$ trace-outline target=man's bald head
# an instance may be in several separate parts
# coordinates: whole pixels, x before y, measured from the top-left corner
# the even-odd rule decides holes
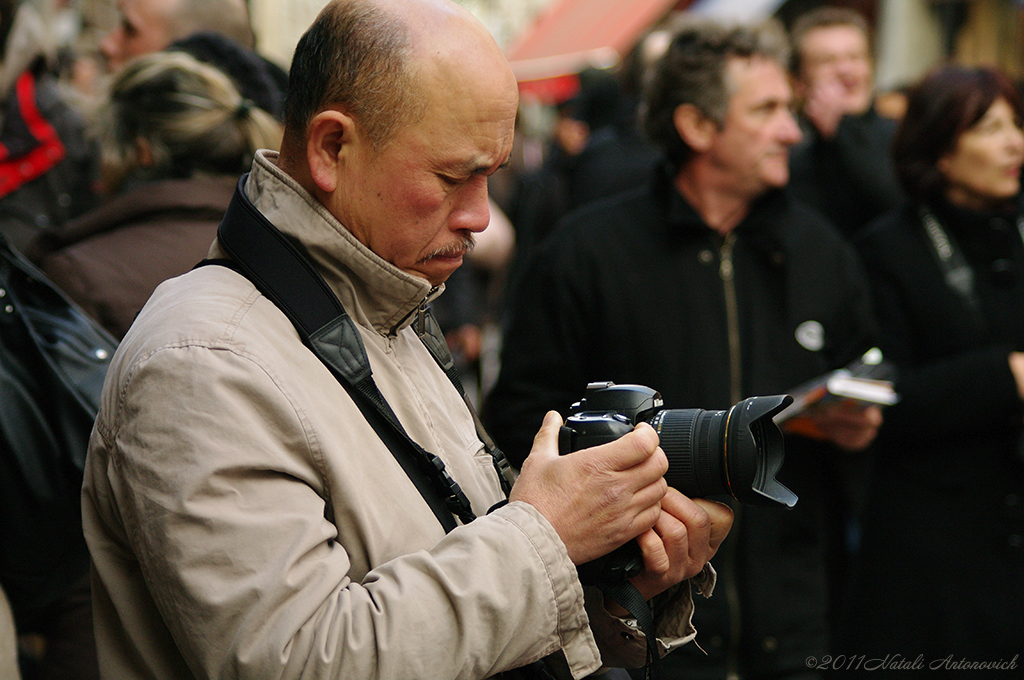
[[[514,74],[488,32],[472,15],[447,0],[335,0],[323,11],[298,44],[292,63],[285,109],[285,137],[277,165],[301,185],[363,245],[397,268],[439,286],[461,263],[474,235],[486,228],[490,220],[486,179],[506,164],[512,151],[518,95]]]
[[[448,86],[444,75],[456,69],[482,69],[484,64],[511,72],[499,49],[486,29],[469,12],[447,0],[336,0],[324,9],[297,45],[291,68],[285,108],[286,146],[302,139],[309,122],[318,112],[332,105],[343,106],[360,124],[365,134],[379,146],[385,145],[397,129],[420,119],[425,110],[424,88]],[[490,72],[491,77],[501,79],[502,71]]]
[[[175,0],[177,9],[170,16],[172,41],[180,39],[201,31],[214,32],[229,38],[251,49],[255,43],[248,8],[245,0]]]
[[[201,31],[217,33],[251,49],[255,45],[246,0],[118,0],[119,23],[104,37],[99,47],[111,66],[116,69],[131,58],[162,50],[175,41]]]

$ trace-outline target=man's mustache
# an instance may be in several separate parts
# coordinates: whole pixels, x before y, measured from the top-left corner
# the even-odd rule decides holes
[[[475,239],[474,234],[467,232],[458,236],[458,241],[439,248],[431,252],[420,261],[423,262],[437,258],[445,258],[468,254],[475,247]]]

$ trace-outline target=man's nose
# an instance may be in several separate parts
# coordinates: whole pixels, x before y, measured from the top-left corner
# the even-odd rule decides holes
[[[483,175],[472,178],[463,189],[463,193],[459,207],[455,228],[464,229],[474,232],[481,232],[488,226],[490,219],[490,213],[487,178]]]
[[[782,142],[788,145],[793,145],[800,141],[802,137],[802,133],[793,113],[787,110],[783,115],[779,137]]]

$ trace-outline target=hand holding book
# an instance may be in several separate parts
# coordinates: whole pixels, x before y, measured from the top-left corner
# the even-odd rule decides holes
[[[895,368],[884,360],[880,350],[873,348],[844,368],[835,370],[797,387],[790,392],[794,399],[790,406],[775,416],[774,421],[787,433],[798,434],[812,438],[832,440],[844,448],[855,449],[865,448],[880,423],[880,412],[877,408],[867,411],[870,407],[887,406],[897,402],[899,397],[894,390],[892,380]],[[849,436],[859,428],[864,430],[864,436]],[[861,446],[863,438],[869,440]]]

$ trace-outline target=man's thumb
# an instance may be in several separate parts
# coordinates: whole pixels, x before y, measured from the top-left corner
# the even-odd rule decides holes
[[[535,436],[531,455],[541,454],[545,457],[557,457],[559,452],[558,447],[559,432],[563,424],[562,417],[555,411],[548,411],[545,415],[540,429]]]

